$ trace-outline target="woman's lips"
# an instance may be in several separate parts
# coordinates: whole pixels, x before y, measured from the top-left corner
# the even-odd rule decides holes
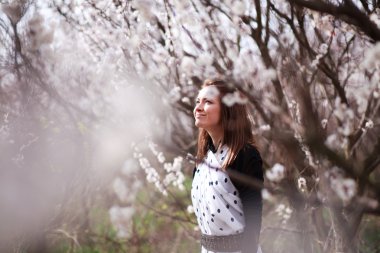
[[[195,117],[197,118],[206,116],[204,115],[196,114]]]

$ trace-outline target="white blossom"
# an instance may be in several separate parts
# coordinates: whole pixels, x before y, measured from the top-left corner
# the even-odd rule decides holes
[[[305,192],[307,190],[306,179],[304,177],[300,177],[300,179],[299,177],[297,181],[298,183],[298,188],[303,192]]]
[[[379,30],[380,28],[380,18],[378,13],[374,13],[370,15],[370,20],[376,24]]]
[[[154,6],[154,2],[149,0],[133,0],[132,2],[132,6],[138,10],[140,14],[140,18],[141,16],[143,19],[143,21],[148,22],[152,20],[154,15],[152,12],[152,7]]]
[[[113,187],[114,191],[118,197],[121,201],[124,201],[128,193],[128,191],[124,181],[121,178],[117,177],[113,182]]]
[[[208,66],[212,65],[213,60],[213,56],[209,53],[205,52],[205,53],[200,54],[198,58],[197,56],[196,63],[199,66],[204,66],[208,67]]]
[[[165,161],[165,157],[163,153],[161,152],[160,151],[157,155],[158,160],[160,163],[164,163]]]
[[[267,69],[264,69],[261,73],[260,72],[262,80],[269,82],[276,79],[277,78],[277,74],[276,70],[275,70],[271,68]]]
[[[116,229],[117,231],[117,236],[121,238],[128,238],[131,234],[131,223],[132,217],[135,213],[135,209],[132,207],[126,207],[112,206],[109,211],[110,218],[111,222]]]
[[[176,175],[173,173],[168,173],[165,177],[163,181],[163,183],[165,186],[169,186],[172,182],[176,180]]]
[[[239,104],[243,104],[247,103],[248,99],[240,94],[240,92],[236,91],[232,93],[227,93],[227,94],[223,96],[222,101],[225,104],[230,107],[231,105],[232,107],[235,103]]]
[[[259,130],[261,132],[269,131],[271,129],[270,125],[266,124],[264,125],[260,125]]]
[[[273,195],[266,189],[265,188],[261,190],[261,194],[263,199],[269,201],[273,201],[274,199]]]
[[[322,44],[321,44],[319,49],[321,54],[323,55],[327,53],[328,51],[328,45],[324,43]]]
[[[353,130],[353,125],[347,122],[344,122],[344,124],[338,128],[338,132],[345,136],[349,136],[352,132],[354,129]]]
[[[331,133],[333,134],[330,134],[327,138],[325,142],[325,145],[331,149],[332,149],[336,148],[339,144],[338,137],[336,133]]]
[[[278,163],[276,163],[270,170],[266,171],[266,177],[271,181],[275,182],[279,182],[284,178],[285,174],[285,167],[282,165]]]
[[[129,38],[128,38],[126,42],[129,46],[130,49],[138,49],[141,43],[141,41],[140,36],[135,34],[136,35],[133,35]]]
[[[152,142],[149,142],[148,145],[153,154],[155,155],[160,163],[164,163],[166,159],[163,153],[163,152],[158,151],[157,149],[158,145]]]
[[[323,119],[321,122],[321,125],[323,129],[325,129],[327,125],[328,121],[327,119]]]
[[[184,187],[183,182],[184,184],[185,177],[181,170],[182,168],[183,157],[179,156],[175,158],[174,157],[173,163],[166,163],[164,164],[164,168],[167,173],[162,183],[166,186],[170,186],[168,185],[173,184],[173,186],[178,187],[179,190],[184,190]]]
[[[282,204],[279,204],[275,210],[275,211],[282,219],[282,223],[285,224],[290,218],[292,213],[292,209],[288,207],[281,203]]]
[[[316,22],[316,26],[328,36],[332,34],[331,33],[333,30],[333,21],[334,23],[333,17],[329,15],[325,15],[321,16],[322,15],[316,15],[317,17]]]
[[[242,1],[235,1],[232,5],[232,12],[236,15],[240,16],[244,15],[246,8],[245,3]]]
[[[365,128],[369,129],[373,128],[374,124],[372,120],[367,120],[367,122],[365,124]]]
[[[189,97],[183,97],[181,100],[183,103],[188,104],[190,105],[190,101]]]
[[[175,6],[179,11],[179,13],[183,13],[184,11],[186,14],[186,8],[190,7],[189,6],[189,3],[185,2],[187,1],[179,0],[174,0],[174,4]]]
[[[289,46],[293,44],[295,39],[293,33],[289,32],[285,32],[280,34],[279,39],[280,43],[284,46]]]
[[[329,170],[325,172],[325,176],[329,179],[331,189],[335,192],[340,199],[346,204],[347,203],[356,195],[357,187],[356,183],[353,179],[349,178],[345,178],[343,170],[335,166]]]
[[[182,58],[181,64],[181,68],[183,72],[188,74],[192,73],[196,68],[196,65],[194,59],[190,57],[186,56]]]
[[[343,177],[343,170],[338,167],[335,166],[333,167],[329,170],[324,173],[325,177],[330,178],[328,179],[333,180]]]
[[[192,205],[189,205],[187,208],[187,212],[191,214],[194,213],[194,209]]]
[[[314,60],[312,62],[310,66],[313,68],[316,68],[320,61],[323,56],[323,54],[318,54]]]
[[[169,93],[169,98],[172,103],[174,103],[181,99],[181,91],[180,87],[174,87]]]
[[[205,92],[205,97],[212,98],[217,98],[215,97],[219,96],[219,91],[216,87],[211,85],[212,86],[208,86],[202,90],[206,91]]]
[[[128,176],[137,172],[139,168],[139,166],[138,165],[134,159],[129,159],[124,162],[124,163],[121,170],[123,174]]]
[[[362,68],[364,69],[368,69],[379,68],[380,66],[380,42],[377,42],[373,47],[366,50],[365,53],[362,64]]]
[[[350,201],[356,194],[357,189],[356,188],[356,183],[353,179],[349,178],[344,178],[346,179],[340,178],[336,179],[331,182],[331,186],[332,188],[343,201],[346,202]]]

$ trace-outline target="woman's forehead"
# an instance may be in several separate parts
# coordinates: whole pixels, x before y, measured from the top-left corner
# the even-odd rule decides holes
[[[213,99],[219,96],[219,92],[217,88],[214,86],[207,86],[203,88],[199,91],[197,98],[201,99],[204,98]]]

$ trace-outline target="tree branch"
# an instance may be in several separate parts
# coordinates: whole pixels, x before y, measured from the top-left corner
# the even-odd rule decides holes
[[[299,6],[323,13],[326,13],[334,16],[344,21],[349,24],[353,25],[357,27],[362,31],[370,38],[375,42],[380,41],[380,30],[375,23],[370,20],[368,14],[360,11],[357,6],[353,4],[351,0],[347,0],[342,4],[338,6],[324,1],[291,0],[289,0]]]

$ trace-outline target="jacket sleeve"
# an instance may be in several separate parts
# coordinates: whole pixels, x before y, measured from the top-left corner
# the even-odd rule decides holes
[[[242,253],[257,253],[258,246],[261,227],[262,213],[262,201],[261,190],[247,185],[236,182],[235,186],[239,192],[239,195],[242,202],[245,220],[246,223],[244,232],[242,249]],[[255,148],[251,147],[239,155],[244,157],[237,158],[237,162],[233,169],[242,174],[248,178],[252,178],[263,182],[263,177],[262,160],[258,151]]]

